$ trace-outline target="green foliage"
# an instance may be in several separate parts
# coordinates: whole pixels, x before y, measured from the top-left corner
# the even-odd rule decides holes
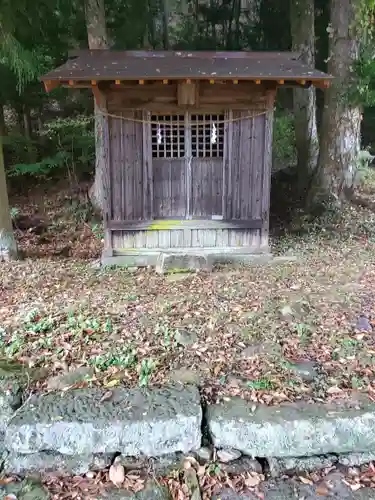
[[[10,210],[10,215],[12,220],[16,219],[20,214],[21,213],[20,209],[16,207],[12,207]]]
[[[355,105],[367,106],[366,107],[375,105],[375,62],[372,56],[366,51],[362,51],[361,55],[354,68],[356,77],[349,90],[349,101]]]
[[[96,223],[91,226],[91,229],[96,238],[101,240],[102,239],[104,238],[104,233],[103,228],[101,224]]]
[[[84,222],[88,222],[92,220],[95,216],[93,207],[90,201],[82,202],[74,200],[67,206],[67,213],[69,213],[77,224]],[[97,223],[94,225],[99,227]]]
[[[149,383],[150,378],[153,372],[156,367],[156,364],[154,360],[150,358],[147,358],[142,360],[139,371],[139,385],[140,387],[144,387],[148,385]]]
[[[375,26],[374,22],[375,8],[375,0],[357,0],[356,5],[355,18],[352,26],[353,34],[359,45],[360,54],[357,62],[354,68],[354,73],[355,77],[349,89],[349,101],[355,105],[368,106],[375,106],[375,63],[374,58]]]
[[[127,346],[120,346],[122,347],[117,347],[110,351],[97,356],[91,359],[89,363],[99,369],[104,371],[113,366],[125,369],[129,368],[134,367],[137,359],[135,350]]]
[[[35,142],[20,135],[11,135],[6,138],[6,154],[11,165],[8,169],[8,176],[13,177],[27,176],[37,178],[50,178],[63,172],[71,179],[75,179],[88,172],[93,173],[95,158],[95,150],[93,124],[93,116],[79,116],[68,118],[59,118],[45,123],[39,134],[39,141],[43,141],[46,156],[39,160],[32,163],[27,162],[30,155],[36,157],[42,154],[35,146]]]
[[[279,112],[275,115],[273,134],[273,166],[275,170],[287,167],[295,164],[297,160],[294,127],[294,122],[292,114],[284,112],[284,113]]]
[[[262,378],[260,379],[254,380],[247,382],[247,387],[254,390],[271,390],[274,386],[272,382],[267,378]]]

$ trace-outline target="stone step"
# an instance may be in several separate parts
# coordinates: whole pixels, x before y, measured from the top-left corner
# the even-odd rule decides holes
[[[246,455],[254,457],[304,457],[334,453],[371,452],[375,451],[375,405],[368,400],[352,407],[341,405],[315,404],[293,404],[276,407],[270,407],[263,405],[254,408],[252,404],[246,402],[239,398],[234,398],[221,404],[209,406],[207,412],[207,420],[210,432],[214,445],[218,448],[232,448],[240,451]]]
[[[202,412],[198,390],[193,386],[147,390],[136,389],[132,390],[119,389],[113,390],[110,398],[106,400],[105,395],[108,391],[99,388],[69,391],[61,393],[50,393],[33,397],[12,418],[5,431],[5,447],[10,453],[25,454],[48,452],[70,456],[110,453],[120,453],[126,456],[139,456],[154,457],[177,452],[187,453],[201,446],[201,428]]]

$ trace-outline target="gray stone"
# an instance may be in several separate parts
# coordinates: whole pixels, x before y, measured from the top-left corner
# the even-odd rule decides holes
[[[177,329],[175,333],[175,341],[179,344],[183,346],[187,346],[195,344],[198,340],[198,336],[195,332],[184,329]]]
[[[151,472],[157,476],[164,476],[169,475],[172,471],[181,469],[184,457],[183,453],[174,453],[155,458],[139,457],[128,457],[120,456],[120,463],[127,471],[132,470]]]
[[[108,455],[82,456],[78,455],[74,456],[70,456],[41,451],[43,452],[28,454],[13,453],[8,455],[4,462],[4,472],[9,475],[14,474],[21,476],[32,474],[38,474],[56,472],[63,474],[81,475],[86,473],[90,470],[101,470],[111,465],[113,456],[109,454]]]
[[[236,461],[226,464],[220,464],[220,470],[227,473],[236,475],[248,472],[255,472],[261,475],[262,471],[262,466],[258,460],[243,456]]]
[[[156,390],[122,389],[113,390],[112,397],[108,400],[102,400],[107,391],[100,388],[44,394],[33,397],[21,408],[8,425],[5,435],[6,447],[12,452],[27,454],[43,451],[50,451],[67,455],[88,455],[94,453],[112,453],[119,452],[124,455],[135,456],[143,455],[152,457],[177,452],[188,452],[201,446],[201,426],[202,412],[198,389],[192,386],[157,389]]]
[[[6,426],[16,410],[20,407],[22,403],[23,389],[27,386],[28,382],[33,379],[33,374],[21,364],[4,359],[0,359],[0,436],[4,433]]]
[[[47,386],[49,390],[62,390],[75,384],[79,383],[88,379],[92,377],[94,372],[92,368],[88,367],[81,367],[74,369],[49,378],[47,382]]]
[[[373,452],[369,452],[365,453],[352,453],[344,455],[339,455],[338,460],[338,462],[342,465],[351,467],[354,466],[359,466],[371,462],[375,461],[375,453]]]
[[[286,305],[280,309],[280,311],[281,319],[285,321],[293,321],[294,319],[294,312],[291,306],[287,305]]]
[[[219,495],[214,495],[212,499],[213,500],[259,500],[259,496],[254,496],[256,495],[250,492],[248,493],[238,493],[228,488],[226,488],[221,491]]]
[[[212,456],[212,452],[210,448],[206,447],[200,447],[196,452],[196,457],[203,462],[207,462],[211,460]]]
[[[208,406],[207,413],[207,418],[209,429],[213,443],[217,448],[234,448],[249,456],[256,457],[304,457],[308,456],[357,452],[369,452],[375,450],[375,405],[370,402],[358,409],[347,409],[340,406],[321,404],[310,405],[301,403],[272,407],[260,405],[253,411],[252,404],[238,398],[234,398],[221,404]]]
[[[290,366],[290,369],[304,381],[309,382],[313,381],[318,375],[317,365],[315,362],[306,360],[307,361],[303,361],[295,363]]]
[[[330,467],[337,461],[337,458],[333,456],[315,456],[311,457],[296,458],[294,457],[286,458],[278,458],[272,457],[268,459],[270,473],[272,477],[277,477],[281,475],[289,473],[308,472],[312,472],[315,470],[319,470]]]
[[[240,458],[242,454],[241,452],[235,449],[221,449],[217,451],[217,456],[220,461],[226,463],[236,460]]]
[[[131,267],[127,267],[127,272],[131,274],[133,274],[137,273],[139,268],[135,266]]]
[[[355,327],[355,328],[357,331],[368,332],[372,332],[372,326],[369,321],[369,319],[365,316],[360,316],[357,320]]]
[[[276,356],[281,354],[281,347],[278,343],[274,342],[268,342],[263,342],[252,344],[246,347],[241,353],[241,358],[251,358],[258,355],[263,355],[267,354]]]
[[[211,259],[209,259],[207,255],[182,253],[160,253],[160,254],[157,260],[156,269],[156,273],[163,274],[170,272],[203,270],[210,271],[212,270],[212,264]]]
[[[124,490],[109,490],[105,496],[99,497],[98,496],[97,500],[172,500],[167,488],[161,485],[156,482],[151,481],[146,485],[145,489],[137,493],[132,493],[128,491]]]
[[[192,500],[201,500],[200,487],[198,477],[196,471],[191,466],[190,468],[185,470],[184,473],[184,481],[186,486],[187,486],[189,493],[189,499]]]
[[[174,370],[170,373],[169,378],[170,380],[174,382],[178,382],[184,384],[193,384],[198,385],[201,378],[199,373],[193,370],[185,368],[179,368],[181,369]]]

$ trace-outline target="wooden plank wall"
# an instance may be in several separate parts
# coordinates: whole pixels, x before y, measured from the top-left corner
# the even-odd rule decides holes
[[[223,176],[223,158],[194,158],[191,163],[192,177],[191,216],[208,216],[217,215],[222,216]]]
[[[114,220],[146,220],[152,218],[152,166],[150,162],[149,134],[147,129],[141,121],[143,113],[139,111],[119,111],[116,117],[109,117],[111,170],[112,202],[112,216]],[[134,121],[132,117],[140,121]]]
[[[159,81],[143,85],[129,84],[114,85],[107,93],[108,107],[111,113],[116,113],[120,110],[131,109],[141,109],[163,113],[174,112],[181,113],[182,108],[178,103],[178,91],[176,82],[170,82],[165,85]],[[199,108],[208,112],[218,113],[230,109],[248,109],[261,110],[267,107],[270,94],[274,92],[273,88],[266,88],[253,82],[239,82],[236,86],[229,82],[212,85],[208,82],[197,82],[197,92],[199,92]]]
[[[153,200],[153,210],[155,218],[163,218],[172,216],[184,218],[186,214],[187,203],[186,202],[187,193],[186,186],[186,171],[184,158],[169,159],[161,158],[162,159],[153,158],[152,162],[153,166],[154,187]]]
[[[226,167],[225,181],[226,185],[226,211],[225,218],[231,220],[258,218],[262,218],[263,199],[265,195],[264,191],[263,176],[265,148],[265,133],[266,113],[257,113],[250,110],[244,111],[233,111],[232,133],[232,141],[228,135],[228,139],[231,143],[226,149],[227,156],[224,160]]]
[[[262,243],[262,230],[232,229],[175,229],[171,230],[165,230],[117,231],[112,233],[112,243],[115,250],[126,253],[132,250],[182,249],[204,249],[225,248],[239,251],[243,253],[249,253],[257,251],[261,249],[267,250],[268,242],[266,241]]]

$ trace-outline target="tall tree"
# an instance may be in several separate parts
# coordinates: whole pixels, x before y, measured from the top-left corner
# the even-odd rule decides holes
[[[359,58],[361,37],[359,31],[358,17],[361,13],[361,5],[368,0],[331,0],[330,17],[330,25],[326,28],[329,36],[328,71],[335,79],[332,85],[325,93],[325,99],[323,115],[321,150],[319,164],[322,185],[324,192],[332,194],[335,198],[340,199],[348,195],[352,189],[357,166],[360,144],[361,108],[349,98],[355,79],[355,65]]]
[[[17,246],[13,231],[11,218],[10,214],[6,180],[4,161],[3,152],[2,139],[0,136],[0,261],[5,260],[13,259],[17,258]]]
[[[32,51],[25,48],[20,42],[18,36],[22,24],[22,30],[27,31],[31,24],[33,16],[26,15],[26,10],[27,4],[26,0],[19,0],[15,1],[5,0],[2,4],[0,15],[0,65],[3,69],[11,71],[15,76],[15,82],[20,92],[24,84],[32,80],[36,75],[38,70],[37,59]],[[3,150],[3,143],[2,136],[0,136],[0,260],[17,258],[17,246],[12,227],[7,189]],[[3,106],[4,90],[0,94],[0,106]]]
[[[307,187],[306,182],[316,170],[318,160],[319,148],[319,144],[316,120],[316,95],[314,86],[308,89],[296,88],[293,92],[293,100],[298,168],[299,184],[301,188]],[[314,0],[291,0],[290,11],[291,24],[292,46],[293,51],[299,53],[302,61],[311,67],[315,67],[315,55]]]
[[[105,7],[104,0],[85,0],[85,12],[89,49],[109,49],[109,44],[106,26]],[[103,126],[103,116],[95,101],[95,137],[96,153],[95,176],[94,184],[91,190],[91,198],[98,208],[103,208],[103,192],[102,187],[103,171],[102,152],[103,144],[102,140]]]

